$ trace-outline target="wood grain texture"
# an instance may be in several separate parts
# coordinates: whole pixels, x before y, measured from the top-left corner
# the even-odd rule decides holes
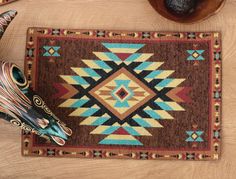
[[[201,23],[193,25],[183,25],[168,21],[156,13],[147,0],[55,0],[20,0],[20,1],[0,7],[0,12],[11,9],[15,9],[20,13],[14,21],[1,41],[0,46],[0,59],[14,62],[23,68],[23,62],[25,50],[26,31],[28,26],[58,27],[62,28],[101,29],[126,30],[169,31],[222,31],[223,35],[223,141],[223,150],[221,160],[214,162],[195,162],[173,161],[144,161],[122,160],[98,160],[76,159],[27,158],[20,156],[20,130],[3,121],[0,121],[0,179],[11,178],[17,179],[26,178],[58,178],[122,178],[163,178],[167,179],[172,178],[179,179],[177,178],[228,179],[235,178],[236,174],[236,122],[235,118],[236,112],[236,86],[235,82],[236,60],[236,20],[236,0],[228,0],[223,10],[217,15]]]

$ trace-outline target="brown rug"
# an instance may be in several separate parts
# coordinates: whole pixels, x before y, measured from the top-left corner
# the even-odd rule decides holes
[[[29,28],[27,40],[25,66],[25,72],[33,87],[45,100],[49,106],[61,120],[65,122],[73,131],[73,135],[64,147],[59,147],[27,132],[23,132],[22,143],[22,153],[26,156],[74,157],[87,158],[115,158],[138,159],[163,159],[186,160],[214,160],[219,159],[220,150],[221,110],[221,42],[220,32],[138,32],[99,30],[78,30],[35,28]]]

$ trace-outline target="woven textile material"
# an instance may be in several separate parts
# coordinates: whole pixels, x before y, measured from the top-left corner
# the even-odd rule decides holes
[[[64,147],[59,147],[27,132],[22,133],[22,154],[28,156],[72,157],[89,158],[112,158],[145,159],[201,160],[216,160],[220,158],[221,104],[221,37],[219,32],[138,32],[99,30],[79,30],[36,28],[29,28],[26,48],[25,73],[32,86],[45,100],[54,113],[73,130],[73,135]]]

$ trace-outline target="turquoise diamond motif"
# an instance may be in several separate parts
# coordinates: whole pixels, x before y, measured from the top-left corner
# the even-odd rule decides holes
[[[187,50],[187,52],[190,56],[186,59],[192,61],[198,60],[196,61],[202,61],[206,59],[203,57],[203,52],[204,54],[205,50]]]
[[[186,142],[204,142],[204,141],[201,136],[202,136],[204,132],[202,131],[186,131],[186,132],[188,135],[189,136],[186,140]]]
[[[115,90],[112,91],[112,95],[117,101],[115,105],[115,107],[121,108],[124,107],[129,107],[129,105],[128,100],[132,98],[134,94],[133,93],[131,89],[129,88],[130,80],[115,80],[115,82],[117,86],[115,89]]]
[[[43,47],[45,51],[45,54],[44,52],[43,56],[48,57],[60,57],[60,56],[59,52],[58,52],[61,47],[57,46],[45,46]]]

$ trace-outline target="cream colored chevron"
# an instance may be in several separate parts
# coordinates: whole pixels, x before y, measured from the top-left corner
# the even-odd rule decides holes
[[[185,111],[185,109],[177,103],[175,102],[168,102],[161,100],[163,99],[158,98],[155,102],[162,102],[166,104],[174,110],[172,111]]]
[[[152,118],[142,118],[141,116],[137,115],[136,115],[132,118],[140,118],[144,120],[146,121],[144,122],[146,122],[153,128],[163,128],[163,126],[158,122],[159,121]]]

